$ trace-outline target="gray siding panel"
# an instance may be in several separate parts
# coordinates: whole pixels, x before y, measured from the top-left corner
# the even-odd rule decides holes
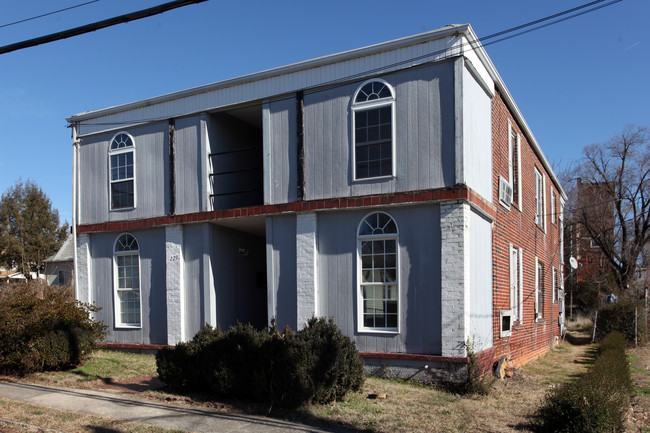
[[[166,311],[165,276],[164,272],[157,272],[156,269],[164,269],[165,263],[165,235],[163,230],[149,230],[137,232],[131,232],[138,241],[140,249],[140,271],[141,293],[142,325],[140,329],[115,328],[114,305],[113,262],[113,250],[115,241],[121,233],[104,233],[91,235],[91,285],[94,291],[93,296],[97,305],[103,308],[94,316],[105,323],[109,328],[108,341],[123,343],[156,344],[165,344],[167,339],[166,318]]]
[[[268,173],[267,182],[269,182],[267,195],[264,200],[265,204],[274,204],[292,202],[297,200],[297,155],[296,142],[297,138],[296,119],[296,101],[293,97],[283,100],[270,102],[267,109],[268,121],[266,125],[265,137],[269,140],[267,145],[270,150],[266,161]]]
[[[133,136],[135,147],[135,175],[136,207],[132,209],[109,211],[110,204],[109,200],[108,153],[110,142],[115,134],[105,134],[83,139],[79,151],[79,190],[80,208],[79,224],[89,224],[110,221],[147,218],[164,215],[169,208],[168,153],[168,123],[157,123],[144,126],[130,128],[124,131]]]
[[[204,299],[204,280],[202,277],[204,270],[203,253],[209,248],[208,239],[205,239],[203,228],[203,224],[183,226],[183,233],[184,297],[184,311],[185,337],[190,338],[205,325],[209,318],[205,318]]]
[[[386,334],[358,333],[357,326],[358,294],[357,289],[357,227],[368,211],[355,211],[318,214],[318,265],[318,315],[332,316],[344,333],[352,338],[360,351],[404,353],[441,354],[440,300],[440,215],[438,206],[420,206],[387,209],[401,230],[399,237],[400,283],[400,334]]]
[[[281,330],[286,324],[295,330],[297,326],[296,259],[296,218],[294,214],[289,216],[276,216],[267,218],[267,259],[269,287],[269,301],[272,311],[275,315],[277,325]]]
[[[306,198],[315,199],[395,192],[452,186],[455,182],[454,175],[454,121],[453,62],[425,66],[380,76],[394,87],[396,99],[395,108],[396,160],[397,174],[396,178],[352,181],[351,152],[351,99],[362,81],[305,94],[305,150]]]
[[[176,200],[176,213],[179,214],[191,213],[200,211],[204,195],[202,178],[205,174],[202,165],[204,160],[201,151],[200,140],[201,134],[200,129],[201,125],[199,116],[184,118],[175,120],[175,128],[176,146],[175,153],[176,157],[175,166]]]
[[[470,244],[469,248],[470,260],[470,268],[469,291],[470,303],[469,308],[470,326],[469,335],[476,345],[475,349],[480,350],[491,347],[493,343],[493,328],[492,261],[492,224],[472,210],[470,217]]]

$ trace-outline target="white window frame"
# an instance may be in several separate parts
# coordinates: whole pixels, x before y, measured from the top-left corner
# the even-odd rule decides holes
[[[540,264],[543,268],[543,265],[536,255],[535,260],[535,308],[534,313],[535,320],[543,319],[543,305],[544,299],[542,298],[543,286],[543,275],[540,275]]]
[[[551,217],[551,222],[552,224],[556,224],[556,196],[555,191],[551,190],[550,201],[551,212],[550,210]]]
[[[139,243],[136,237],[130,233],[122,233],[115,239],[113,250],[113,280],[114,302],[114,322],[116,328],[142,329],[142,307],[141,284],[141,277],[140,254]],[[124,257],[126,256],[133,256],[137,257],[138,263],[138,288],[119,288],[119,272],[118,257]],[[121,304],[120,293],[131,292],[137,293],[139,301],[139,321],[137,324],[131,323],[123,323],[121,319]],[[132,236],[137,244],[138,248],[133,250],[123,251],[117,251],[117,247],[118,243],[122,237],[127,235]]]
[[[130,134],[124,131],[115,134],[109,142],[107,163],[108,165],[108,207],[109,211],[121,211],[135,209],[137,202],[136,171],[137,166],[136,155],[136,143],[134,137]],[[112,179],[112,173],[111,156],[113,156],[127,153],[132,153],[133,159],[133,175],[131,178],[127,178],[115,180]],[[112,192],[113,184],[129,181],[129,180],[133,182],[133,205],[129,207],[114,208],[112,201]],[[115,139],[123,134],[130,138],[132,145],[124,148],[112,149],[112,145]]]
[[[512,203],[516,203],[517,207],[521,210],[522,197],[521,196],[522,181],[521,172],[521,137],[519,133],[514,133],[511,120],[508,118],[508,176],[508,180],[513,192],[513,199],[516,193],[517,200]],[[515,191],[514,177],[515,179],[515,170],[516,170],[518,180]]]
[[[535,167],[535,202],[536,206],[535,211],[535,222],[537,226],[541,228],[545,233],[546,229],[546,217],[545,194],[545,176],[542,174]]]
[[[519,322],[521,325],[524,321],[523,306],[524,306],[523,287],[523,249],[519,247],[518,252],[518,264],[519,268],[518,272],[519,280]]]
[[[366,181],[376,179],[383,179],[396,177],[396,130],[395,90],[389,83],[382,79],[374,78],[365,81],[358,87],[353,96],[351,106],[351,146],[352,177],[353,181]],[[356,162],[356,112],[365,111],[382,108],[389,105],[391,109],[391,174],[379,176],[357,178]],[[391,94],[391,98],[383,98],[375,100],[357,103],[356,100],[359,93],[364,86],[372,82],[377,82],[381,83],[387,87]]]
[[[380,212],[370,212],[363,217],[357,228],[357,308],[357,326],[358,332],[369,333],[392,334],[399,334],[401,326],[403,301],[402,300],[399,241],[399,228],[394,218],[386,212],[378,211]],[[396,280],[394,284],[390,283],[382,283],[382,285],[397,285],[397,327],[368,327],[364,325],[364,307],[363,284],[362,271],[363,267],[362,262],[362,241],[370,241],[381,240],[395,240],[396,270]],[[361,227],[372,214],[383,214],[389,217],[395,225],[397,233],[384,235],[360,235]]]
[[[519,318],[519,309],[520,301],[519,303],[520,289],[519,285],[520,281],[520,270],[521,268],[519,258],[519,250],[511,244],[509,245],[510,257],[510,279],[509,302],[509,306],[512,316],[513,322]]]
[[[556,296],[557,284],[556,279],[557,273],[556,275],[556,270],[555,266],[552,266],[552,302],[553,304],[556,303]]]

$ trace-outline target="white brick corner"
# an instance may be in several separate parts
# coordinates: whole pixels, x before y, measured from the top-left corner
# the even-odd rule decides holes
[[[184,336],[184,284],[183,267],[182,242],[183,236],[182,225],[167,226],[165,230],[166,238],[165,250],[166,260],[166,295],[167,317],[167,344],[174,345],[183,340]]]
[[[463,202],[443,204],[440,207],[441,246],[441,322],[442,356],[466,356],[465,344],[469,327],[469,277],[470,273],[469,264],[469,230],[471,209],[469,204]]]
[[[92,297],[90,281],[90,253],[89,246],[90,240],[88,234],[79,234],[77,237],[77,243],[76,248],[77,250],[75,268],[76,281],[75,294],[77,300],[83,303],[92,303]]]
[[[314,213],[297,215],[296,228],[296,258],[297,316],[297,330],[305,326],[309,319],[317,314],[317,307],[316,303],[317,295],[317,272],[316,231],[317,219]]]

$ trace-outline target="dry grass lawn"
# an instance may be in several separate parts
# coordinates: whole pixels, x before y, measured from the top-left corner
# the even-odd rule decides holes
[[[58,386],[102,389],[112,392],[128,392],[131,397],[149,399],[232,413],[253,413],[273,416],[307,424],[329,425],[359,431],[394,433],[411,432],[529,432],[535,411],[548,391],[582,373],[589,367],[594,345],[577,345],[563,342],[553,350],[517,371],[514,377],[494,383],[488,396],[462,396],[432,387],[395,380],[368,378],[360,392],[350,394],[344,401],[322,406],[310,406],[295,412],[283,412],[266,406],[234,401],[216,401],[193,395],[181,396],[169,393],[155,377],[155,360],[153,356],[128,354],[106,351],[98,351],[85,366],[66,372],[44,373],[29,376],[21,380]],[[650,348],[630,350],[630,358],[635,382],[638,390],[630,416],[631,422],[629,431],[650,433],[648,409],[650,405]],[[31,413],[33,423],[51,428],[49,423]],[[370,399],[369,394],[389,394],[387,399]],[[146,431],[142,430],[126,430],[123,426],[110,426],[117,431]],[[587,341],[590,334],[577,332],[573,333]],[[23,409],[24,412],[44,410],[39,408]],[[91,426],[94,421],[87,420],[80,423]],[[73,429],[60,428],[65,431],[78,431]]]

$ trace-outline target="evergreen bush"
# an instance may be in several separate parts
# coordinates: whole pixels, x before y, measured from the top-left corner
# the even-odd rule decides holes
[[[625,415],[633,388],[625,352],[625,339],[621,334],[613,333],[604,338],[593,365],[589,371],[574,381],[563,385],[548,394],[538,413],[538,422],[533,429],[538,432],[585,433],[601,433],[616,431],[623,431]]]
[[[93,321],[88,314],[98,310],[98,308],[75,301],[68,289],[44,286],[35,281],[24,284],[3,285],[0,289],[0,371],[11,373],[24,374],[39,371],[60,369],[78,364],[94,350],[96,341],[105,337],[106,328],[102,323]]]
[[[237,397],[275,404],[284,407],[296,407],[309,402],[325,403],[340,399],[350,390],[359,390],[363,380],[363,363],[352,341],[341,333],[332,320],[312,318],[304,329],[296,333],[287,328],[282,333],[273,326],[268,330],[256,330],[252,326],[239,324],[224,333],[207,328],[199,332],[192,341],[160,350],[157,355],[157,366],[160,378],[172,388],[181,390],[206,391],[219,396]]]

